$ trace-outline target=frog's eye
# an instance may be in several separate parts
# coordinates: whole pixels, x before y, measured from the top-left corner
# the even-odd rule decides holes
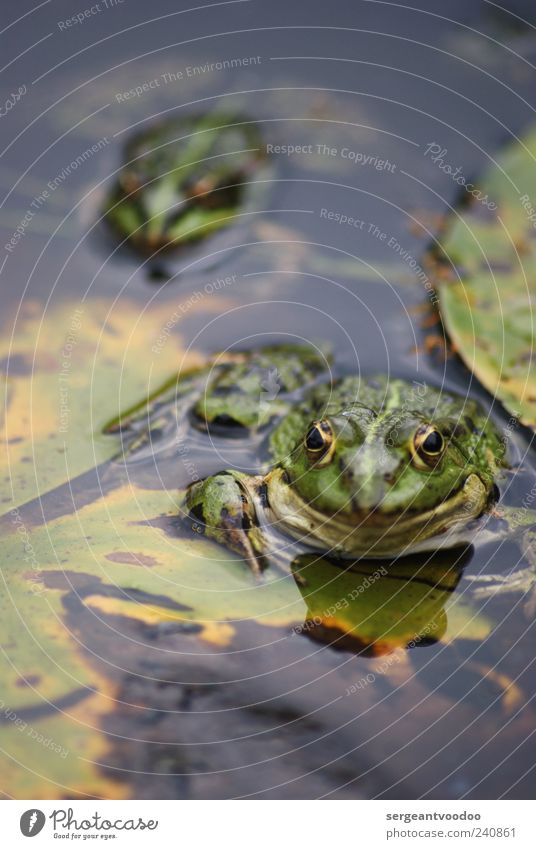
[[[322,460],[327,461],[331,458],[332,450],[334,446],[334,435],[330,423],[324,420],[312,423],[306,435],[304,444],[310,459],[315,462]]]
[[[413,452],[414,459],[418,459],[423,462],[428,466],[433,465],[439,460],[443,453],[446,445],[445,440],[442,434],[435,426],[427,425],[418,429],[413,438]]]

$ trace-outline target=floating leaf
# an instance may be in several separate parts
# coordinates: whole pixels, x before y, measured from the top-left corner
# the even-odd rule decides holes
[[[169,318],[169,306],[154,308],[138,322],[140,307],[128,300],[111,313],[103,302],[94,303],[72,325],[75,304],[56,309],[41,326],[39,311],[27,312],[11,358],[7,387],[10,401],[5,424],[9,469],[16,497],[2,520],[3,546],[0,637],[3,690],[0,717],[0,767],[10,779],[5,792],[18,798],[122,797],[129,794],[126,776],[118,779],[98,765],[109,762],[110,740],[103,731],[116,705],[129,665],[113,662],[115,645],[128,646],[135,635],[137,657],[143,658],[158,637],[178,630],[185,637],[190,654],[233,650],[235,634],[244,621],[275,629],[287,636],[320,615],[324,641],[338,642],[350,652],[373,645],[380,651],[391,651],[425,635],[432,620],[432,639],[449,639],[444,608],[459,577],[447,560],[429,570],[428,582],[414,580],[416,564],[412,561],[392,567],[387,578],[364,587],[365,566],[349,571],[322,559],[314,564],[295,563],[291,574],[272,567],[260,582],[241,560],[187,528],[181,517],[182,492],[177,489],[147,489],[128,481],[131,467],[107,462],[120,448],[120,435],[101,435],[102,425],[152,393],[166,376],[182,365],[179,343],[170,337],[159,349],[157,368],[148,354]],[[47,505],[44,516],[30,506],[13,507],[68,481],[74,492],[81,482],[71,480],[97,465],[103,492],[74,511],[72,504],[50,518]],[[60,433],[59,367],[68,372],[68,426]],[[332,606],[361,587],[341,613],[331,614]],[[67,368],[60,360],[68,332],[71,336]],[[102,649],[96,653],[92,633],[100,634]],[[471,636],[470,624],[462,635]]]
[[[443,255],[435,268],[436,284],[439,290],[441,315],[455,348],[467,365],[491,394],[499,399],[511,414],[529,427],[536,428],[536,364],[534,360],[534,311],[536,297],[536,129],[527,136],[506,148],[483,178],[478,187],[479,195],[452,215],[441,245]]]
[[[100,771],[97,763],[106,761],[107,741],[101,730],[106,715],[115,711],[115,690],[126,671],[110,662],[108,650],[101,658],[89,646],[89,632],[104,630],[116,644],[130,644],[129,629],[136,622],[136,651],[141,653],[171,626],[191,635],[190,652],[232,648],[235,631],[244,620],[279,629],[299,640],[300,633],[351,651],[372,647],[374,653],[384,653],[428,639],[449,639],[451,613],[444,614],[460,575],[447,553],[429,564],[408,559],[378,572],[379,563],[357,564],[349,570],[311,554],[297,559],[288,575],[273,567],[259,583],[242,560],[184,527],[180,515],[180,494],[147,490],[124,484],[71,515],[60,516],[44,525],[24,526],[33,561],[22,569],[23,545],[17,526],[5,535],[3,577],[5,584],[0,622],[5,709],[29,723],[32,732],[23,733],[9,720],[0,725],[0,744],[5,754],[0,763],[10,776],[9,792],[17,797],[51,797],[76,794],[115,797],[128,793],[124,786]],[[462,610],[464,639],[472,636],[472,611]],[[479,619],[478,638],[489,633],[492,624]],[[52,741],[46,744],[36,742],[36,733]]]
[[[3,501],[7,509],[17,507],[109,459],[117,450],[117,443],[100,433],[104,423],[140,399],[151,394],[169,374],[200,362],[193,353],[185,356],[180,346],[180,338],[166,328],[178,307],[175,302],[153,305],[145,311],[142,304],[126,299],[112,307],[108,301],[65,303],[43,314],[39,304],[25,304],[15,326],[13,342],[7,337],[0,353],[7,406],[0,434],[4,447],[0,469],[6,485]],[[189,309],[211,311],[221,309],[221,301],[215,294],[190,304]]]
[[[121,623],[134,620],[158,630],[172,623],[194,626],[195,638],[217,648],[231,644],[235,620],[254,619],[265,625],[290,625],[302,621],[304,606],[293,580],[276,572],[260,585],[242,562],[201,538],[183,539],[176,531],[178,508],[176,495],[123,486],[76,512],[39,526],[25,525],[23,512],[13,515],[11,530],[4,519],[3,582],[0,617],[0,665],[3,684],[0,715],[0,767],[9,778],[8,792],[18,798],[50,798],[77,795],[122,796],[125,787],[104,776],[96,766],[107,744],[100,731],[103,715],[114,708],[114,678],[121,679],[120,670],[109,669],[105,678],[97,669],[99,659],[106,665],[109,658],[96,658],[85,648],[87,632],[79,631],[77,623],[82,613],[89,612],[96,627],[109,627],[111,637],[121,640]],[[32,562],[25,562],[28,546]]]

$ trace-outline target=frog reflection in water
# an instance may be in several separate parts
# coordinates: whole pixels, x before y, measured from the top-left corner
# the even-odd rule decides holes
[[[292,573],[306,606],[305,622],[293,630],[311,639],[330,644],[334,648],[370,655],[390,654],[398,649],[429,645],[446,638],[449,623],[451,632],[469,639],[482,639],[491,629],[491,622],[479,614],[453,593],[472,553],[470,549],[445,550],[432,556],[426,553],[394,561],[353,561],[342,570],[340,563],[322,555],[305,553],[295,558],[291,566]]]
[[[228,225],[244,206],[254,172],[260,160],[260,137],[254,124],[240,116],[210,114],[203,116],[193,116],[162,122],[135,136],[126,146],[123,166],[106,204],[105,218],[125,241],[142,253],[174,248],[193,242]]]
[[[135,437],[126,457],[151,436],[145,422],[176,427],[178,415],[188,416],[195,427],[211,435],[266,439],[270,457],[270,467],[253,476],[230,468],[188,486],[185,507],[193,518],[195,529],[240,554],[255,573],[260,574],[285,546],[285,535],[304,545],[340,558],[385,558],[450,547],[472,540],[474,520],[485,512],[496,497],[495,477],[504,461],[504,441],[477,402],[435,388],[380,376],[367,379],[352,375],[330,381],[327,359],[319,352],[297,346],[279,346],[217,359],[210,368],[186,375],[153,397],[149,405],[132,410],[109,428]]]

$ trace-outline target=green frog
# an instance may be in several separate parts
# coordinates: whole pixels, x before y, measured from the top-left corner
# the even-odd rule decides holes
[[[258,575],[287,548],[288,539],[340,559],[391,558],[471,542],[480,518],[488,512],[497,498],[496,478],[506,462],[503,436],[476,401],[432,386],[381,375],[370,377],[349,375],[332,378],[328,354],[321,350],[287,345],[216,358],[211,366],[172,380],[144,406],[133,409],[107,428],[121,433],[128,443],[127,459],[152,438],[146,421],[159,433],[178,426],[177,415],[211,438],[253,441],[264,458],[255,474],[230,468],[191,483],[186,491],[184,508],[193,521],[193,528],[241,555]]]
[[[253,173],[261,158],[261,140],[256,126],[241,115],[210,114],[163,121],[133,137],[125,147],[124,162],[105,206],[105,218],[123,239],[143,254],[186,245],[230,224],[245,207]]]

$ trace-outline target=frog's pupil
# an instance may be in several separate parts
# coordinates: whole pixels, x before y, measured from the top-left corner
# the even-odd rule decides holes
[[[440,453],[443,447],[443,439],[441,435],[438,431],[431,431],[426,438],[422,444],[422,447],[425,452],[431,454],[436,454]]]
[[[324,447],[325,441],[324,437],[320,431],[318,427],[314,426],[308,432],[306,438],[306,446],[309,450],[314,451],[320,450]]]

